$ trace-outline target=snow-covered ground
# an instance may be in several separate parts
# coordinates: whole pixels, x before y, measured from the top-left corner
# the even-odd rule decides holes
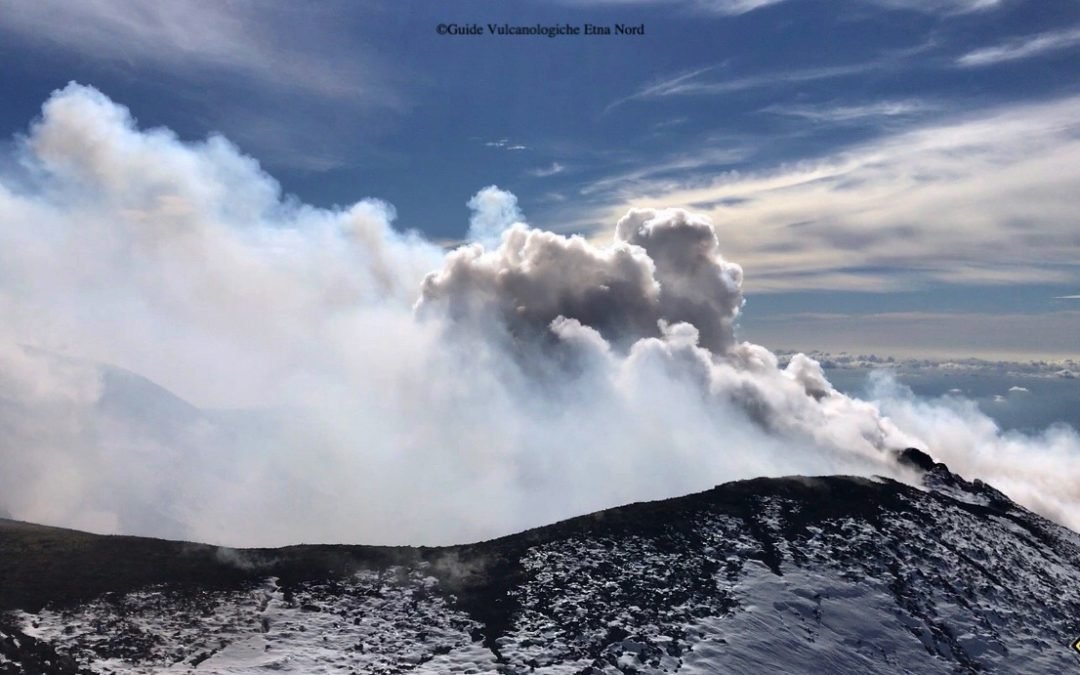
[[[167,586],[105,596],[72,608],[17,614],[22,639],[34,638],[71,657],[89,672],[122,675],[149,673],[646,673],[1066,673],[1080,666],[1068,645],[1080,632],[1080,535],[1025,512],[992,489],[937,471],[924,492],[889,481],[841,478],[765,480],[734,484],[680,500],[634,506],[487,543],[437,552],[422,562],[356,571],[346,576],[286,584],[273,577],[230,590],[194,590]],[[501,609],[476,601],[477,588],[495,593]]]
[[[25,633],[68,652],[96,672],[123,675],[200,672],[219,673],[284,672],[304,673],[410,672],[477,673],[494,669],[493,653],[475,644],[469,634],[479,626],[466,615],[448,607],[444,598],[432,592],[438,581],[419,570],[392,569],[359,572],[345,579],[307,585],[287,595],[272,577],[263,586],[241,591],[185,597],[166,590],[150,590],[88,603],[72,611],[43,611],[36,615],[21,613]]]

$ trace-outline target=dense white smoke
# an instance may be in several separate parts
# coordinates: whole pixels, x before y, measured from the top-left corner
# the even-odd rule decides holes
[[[502,233],[515,223],[524,221],[524,217],[517,205],[517,197],[512,193],[499,189],[495,184],[482,189],[468,201],[467,205],[473,212],[469,222],[468,240],[490,247],[497,244]]]
[[[1033,511],[1080,531],[1080,437],[1075,429],[1065,424],[1056,424],[1034,435],[1012,431],[1004,432],[970,400],[952,394],[931,400],[920,399],[888,377],[877,372],[871,392],[881,409],[900,426],[914,434],[934,453],[936,459],[946,463],[951,470],[965,477],[982,479]]]
[[[880,404],[837,393],[813,359],[798,355],[782,368],[768,349],[736,340],[734,325],[742,304],[742,269],[720,256],[717,234],[710,222],[681,210],[633,210],[616,224],[614,241],[606,247],[524,225],[513,195],[491,186],[472,198],[471,242],[447,254],[418,235],[395,231],[391,206],[371,199],[341,209],[319,209],[282,197],[278,184],[222,137],[186,144],[166,130],[139,130],[127,111],[91,88],[72,85],[52,95],[0,178],[0,507],[18,518],[105,531],[180,537],[239,545],[309,542],[446,543],[491,536],[630,501],[675,496],[728,480],[764,475],[855,473],[910,477],[889,451],[916,444],[973,476],[1002,477],[1001,486],[1029,505],[1074,525],[1080,477],[1077,436],[1064,428],[1037,438],[1003,436],[979,413],[883,392]],[[1023,459],[1023,473],[998,470]]]

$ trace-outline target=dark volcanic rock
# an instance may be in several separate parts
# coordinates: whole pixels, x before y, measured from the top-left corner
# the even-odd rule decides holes
[[[1080,536],[1020,508],[988,485],[959,478],[918,450],[908,449],[899,458],[926,473],[927,490],[887,480],[847,477],[760,479],[727,484],[697,495],[612,509],[488,542],[444,548],[308,547],[218,553],[214,547],[123,537],[104,537],[8,522],[0,525],[0,609],[17,610],[0,627],[0,674],[6,664],[57,673],[126,663],[124,672],[151,672],[169,666],[201,672],[275,670],[346,672],[835,672],[1065,672],[1077,664],[1067,646],[1080,632]],[[238,553],[249,564],[234,566]]]
[[[897,456],[897,460],[904,465],[920,469],[923,471],[931,471],[938,465],[928,454],[916,448],[909,447],[899,452]],[[946,467],[943,464],[939,466]]]

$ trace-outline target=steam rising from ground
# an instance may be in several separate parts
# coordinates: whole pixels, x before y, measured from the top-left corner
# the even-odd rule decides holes
[[[972,476],[984,476],[1035,509],[1080,527],[1080,441],[1065,427],[1034,437],[1001,435],[988,419],[964,401],[925,402],[884,384],[877,402],[852,399],[833,389],[814,360],[797,354],[784,368],[767,348],[737,341],[734,327],[742,305],[742,269],[724,259],[712,224],[684,210],[634,209],[618,222],[608,247],[528,227],[511,195],[491,186],[472,198],[471,243],[446,254],[419,236],[395,231],[393,207],[373,199],[339,209],[319,209],[282,197],[277,184],[223,138],[184,144],[166,130],[139,130],[126,110],[87,86],[70,85],[52,96],[0,179],[0,505],[18,518],[106,531],[173,536],[240,545],[306,542],[445,543],[492,536],[621,503],[677,495],[733,479],[764,475],[851,473],[907,476],[888,451],[915,444]]]

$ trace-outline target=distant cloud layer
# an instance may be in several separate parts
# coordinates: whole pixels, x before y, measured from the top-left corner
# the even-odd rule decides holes
[[[865,350],[868,344],[888,354],[911,357],[980,357],[986,359],[1063,359],[1077,356],[1075,335],[1080,334],[1080,310],[1063,310],[1032,314],[993,312],[951,312],[826,313],[797,313],[766,317],[750,317],[746,323],[744,333],[754,339],[777,347],[820,350],[829,352]],[[790,328],[793,322],[801,328],[795,335]],[[1039,331],[1032,331],[1033,325],[1038,325]]]
[[[962,398],[923,402],[885,378],[872,401],[844,396],[829,383],[817,361],[799,353],[786,360],[735,335],[743,297],[743,269],[720,253],[731,231],[690,210],[641,206],[618,214],[612,241],[600,242],[538,230],[525,223],[512,194],[490,185],[469,201],[475,241],[448,253],[420,237],[393,228],[394,207],[375,199],[325,210],[283,197],[276,182],[221,136],[190,144],[164,129],[140,130],[127,110],[93,89],[74,84],[54,93],[0,175],[0,480],[0,507],[20,518],[108,531],[174,536],[240,545],[306,542],[442,543],[487,537],[625,502],[678,495],[727,480],[763,475],[850,473],[913,477],[893,460],[893,450],[916,444],[969,476],[986,478],[1051,517],[1080,528],[1080,438],[1064,426],[1032,436],[1003,433]],[[928,135],[907,140],[941,160],[965,147],[964,137]],[[890,173],[863,155],[850,161]],[[1012,129],[995,118],[1005,138],[1029,128]],[[867,229],[881,225],[866,208]],[[780,191],[781,210],[795,210]]]

